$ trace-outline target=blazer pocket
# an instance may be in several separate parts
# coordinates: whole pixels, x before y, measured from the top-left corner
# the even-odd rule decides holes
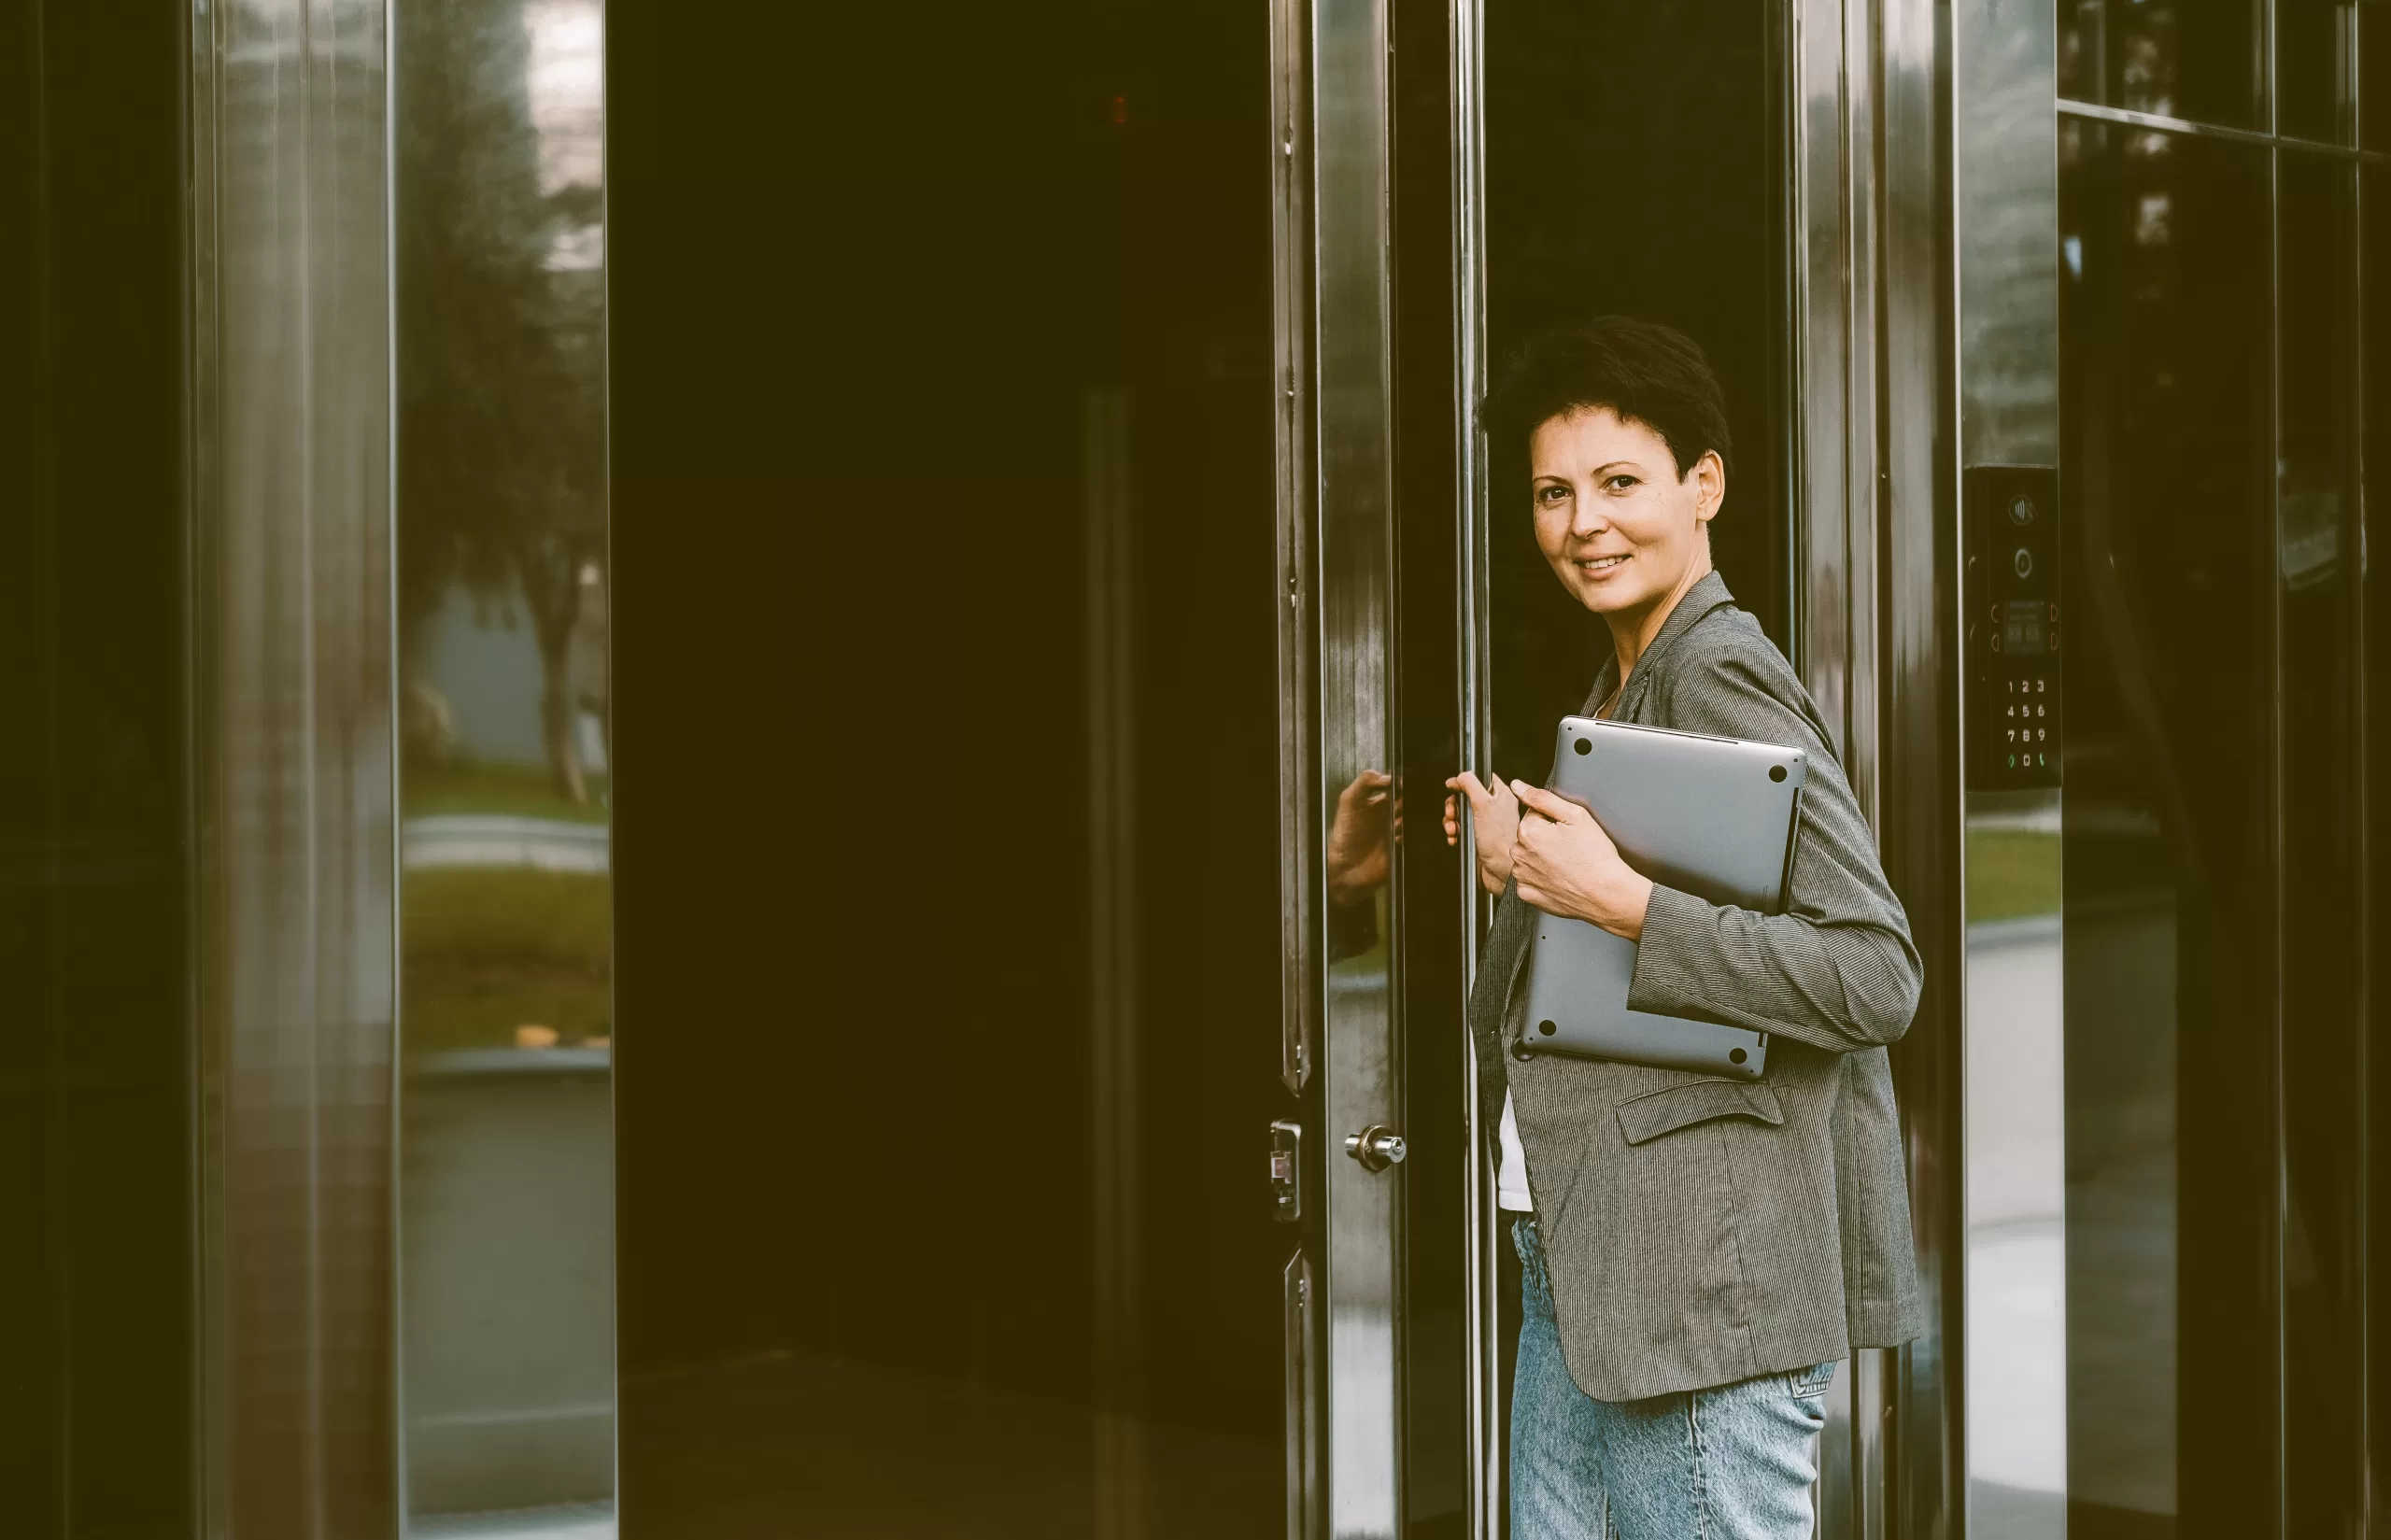
[[[1628,1144],[1640,1145],[1684,1127],[1719,1118],[1739,1117],[1780,1126],[1785,1120],[1774,1088],[1763,1082],[1744,1082],[1720,1079],[1698,1081],[1668,1087],[1626,1099],[1616,1106],[1617,1118]]]

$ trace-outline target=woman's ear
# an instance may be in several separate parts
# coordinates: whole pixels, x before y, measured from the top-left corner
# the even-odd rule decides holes
[[[1696,481],[1696,516],[1698,521],[1705,524],[1715,516],[1723,502],[1725,491],[1725,473],[1722,459],[1716,450],[1705,450],[1691,472]]]

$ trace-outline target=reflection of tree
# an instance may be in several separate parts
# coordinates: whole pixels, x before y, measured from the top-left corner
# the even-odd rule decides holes
[[[600,190],[579,183],[544,193],[531,108],[523,0],[419,0],[396,9],[397,249],[401,601],[410,618],[426,616],[453,586],[489,599],[518,593],[542,656],[541,732],[555,789],[576,802],[586,798],[574,733],[573,637],[583,612],[584,572],[602,570],[605,530],[602,275],[556,259],[572,236],[587,234],[601,219]]]

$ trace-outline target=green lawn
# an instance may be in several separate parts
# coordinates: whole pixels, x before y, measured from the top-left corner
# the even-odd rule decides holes
[[[405,816],[471,813],[494,813],[597,824],[608,821],[609,784],[606,775],[585,776],[589,800],[578,805],[554,792],[545,767],[454,761],[444,764],[411,762],[403,767],[402,805]]]
[[[2059,836],[2055,834],[2016,829],[1978,829],[1968,832],[1966,843],[1966,882],[1970,922],[2020,917],[2059,911],[2062,903]]]
[[[406,873],[403,889],[403,1041],[411,1055],[455,1049],[512,1046],[517,1025],[548,1025],[565,1045],[611,1031],[610,885],[606,876],[504,868],[433,869]]]

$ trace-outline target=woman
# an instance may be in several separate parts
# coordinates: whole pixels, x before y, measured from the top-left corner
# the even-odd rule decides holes
[[[1793,671],[1712,570],[1707,528],[1724,502],[1729,448],[1722,394],[1698,346],[1669,328],[1613,317],[1536,338],[1510,360],[1484,409],[1494,454],[1525,454],[1535,540],[1563,586],[1606,623],[1616,654],[1595,681],[1586,713],[1640,724],[1797,746],[1810,757],[1786,911],[1776,916],[1711,904],[1640,876],[1578,806],[1523,782],[1487,786],[1466,771],[1447,783],[1470,806],[1483,883],[1501,897],[1468,1011],[1488,1124],[1499,1127],[1500,1193],[1523,1267],[1524,1315],[1512,1397],[1512,1534],[1516,1540],[1807,1537],[1815,1442],[1835,1362],[1856,1346],[1891,1346],[1916,1335],[1921,1322],[1903,1158],[1886,1047],[1908,1027],[1920,991],[1920,963],[1822,721]],[[1638,943],[1630,1008],[1733,1024],[1773,1035],[1764,1081],[1747,1086],[1677,1069],[1517,1052],[1532,910],[1585,920]],[[1447,798],[1447,837],[1459,838],[1457,798]]]

